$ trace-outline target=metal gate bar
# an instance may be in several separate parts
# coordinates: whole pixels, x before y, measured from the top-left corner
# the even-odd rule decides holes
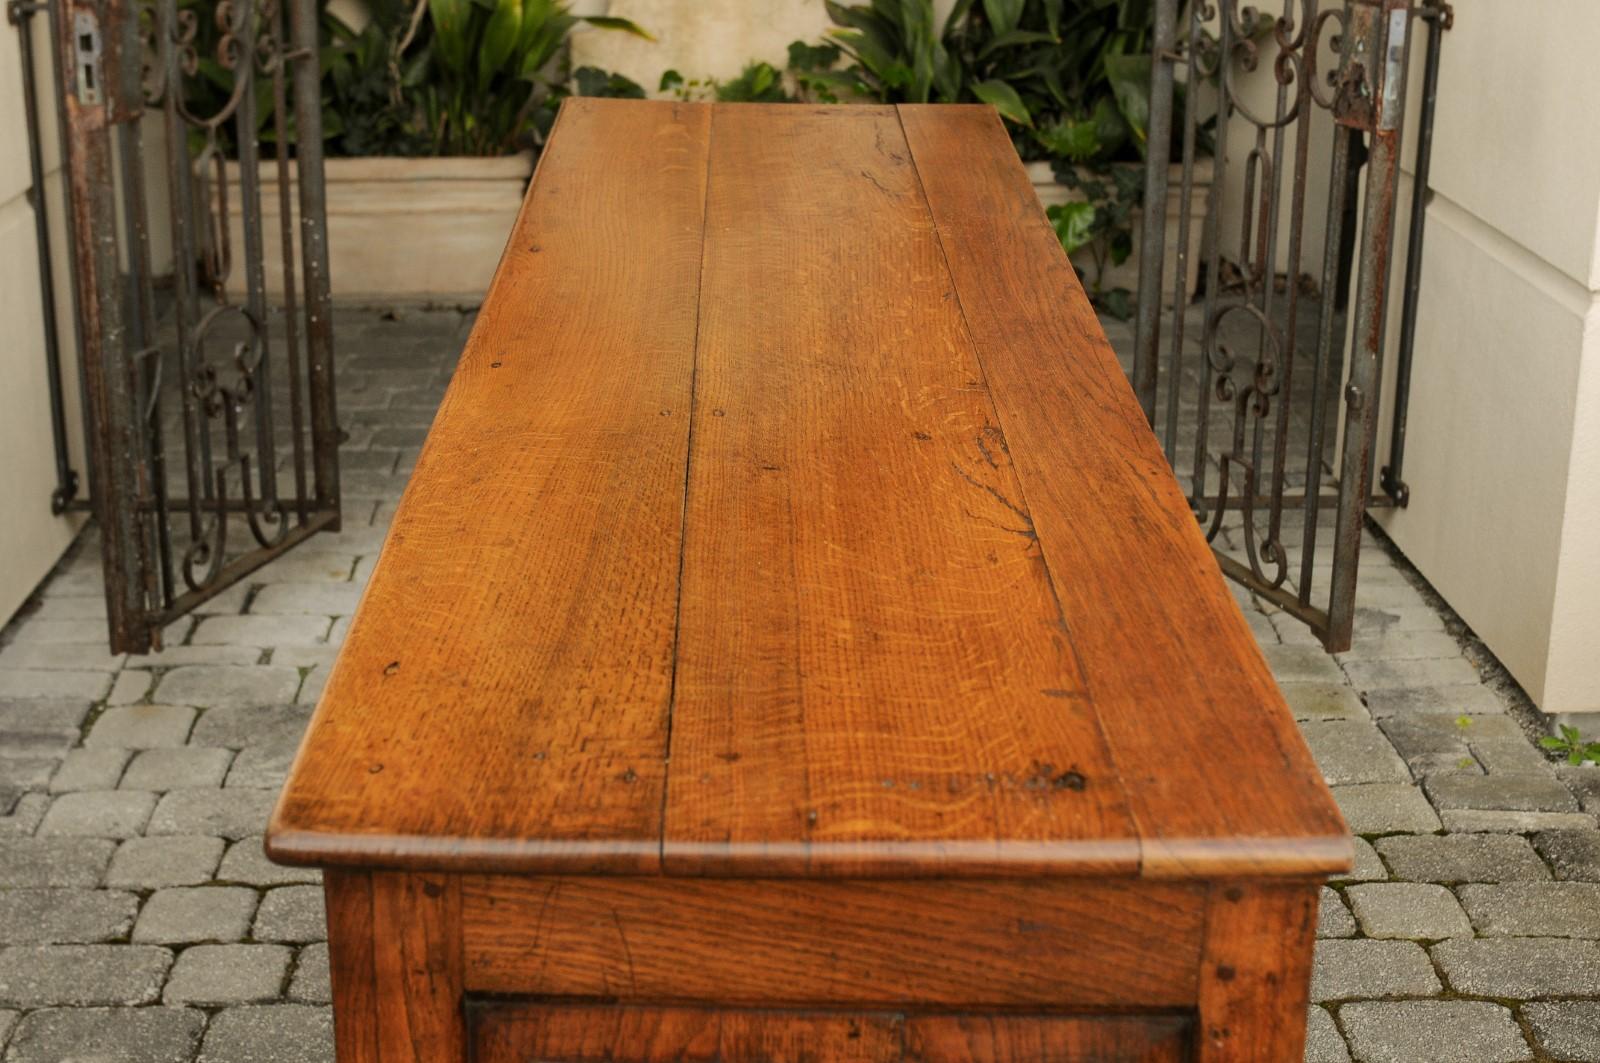
[[[1309,624],[1331,652],[1349,648],[1363,518],[1371,499],[1371,455],[1375,435],[1412,5],[1411,0],[1353,0],[1319,11],[1317,0],[1284,0],[1268,31],[1274,53],[1271,110],[1260,110],[1243,97],[1239,78],[1261,62],[1261,34],[1253,8],[1236,0],[1190,0],[1179,25],[1180,0],[1157,0],[1140,285],[1132,384],[1196,512],[1226,574]],[[1202,121],[1200,84],[1209,78],[1218,87],[1214,173],[1203,235],[1204,296],[1197,351],[1191,354],[1183,288],[1192,219],[1189,207]],[[1311,122],[1324,114],[1335,125],[1314,344],[1308,358],[1301,348],[1301,318],[1308,312],[1300,284],[1307,220],[1319,215],[1306,200]],[[1346,184],[1356,137],[1370,140],[1353,310],[1355,331],[1346,352],[1336,298],[1341,262]],[[1180,69],[1188,90],[1181,122],[1182,182],[1170,332],[1163,344],[1161,304],[1174,85]],[[1336,372],[1349,371],[1343,392],[1343,444],[1330,494],[1324,490],[1324,459]],[[1320,515],[1334,509],[1331,573],[1324,592],[1316,589]],[[1235,165],[1244,194],[1235,232],[1223,231],[1220,196]],[[1299,566],[1290,564],[1287,515],[1301,519]],[[1337,39],[1338,64],[1321,85],[1320,50]]]
[[[220,0],[180,6],[178,0],[56,0],[64,71],[66,159],[76,233],[73,261],[79,303],[96,513],[102,525],[111,644],[116,652],[143,652],[160,646],[161,627],[320,530],[339,527],[338,441],[323,196],[316,0]],[[261,205],[257,88],[260,77],[270,77],[279,197],[283,313],[281,337],[272,327]],[[174,257],[170,314],[158,314],[149,225],[158,190],[146,188],[144,115],[159,111],[166,143],[165,187]],[[189,93],[204,50],[232,79],[221,103]],[[279,428],[273,381],[287,383],[289,484],[280,483]],[[232,295],[228,281],[236,266],[243,281],[243,298]],[[238,171],[238,203],[231,203],[229,165]],[[299,190],[298,230],[290,208],[291,183]],[[291,159],[289,105],[298,142]],[[236,250],[229,226],[236,221],[241,235]],[[176,498],[168,488],[173,478],[184,484]]]

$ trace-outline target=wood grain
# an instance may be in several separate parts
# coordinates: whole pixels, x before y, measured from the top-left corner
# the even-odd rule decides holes
[[[1109,743],[1143,840],[1142,874],[1175,877],[1240,874],[1331,874],[1348,868],[1352,856],[1348,832],[1196,523],[993,109],[979,106],[903,107],[899,111],[997,411],[1093,704]]]
[[[894,109],[727,105],[714,110],[684,554],[680,641],[663,856],[669,874],[927,874],[958,866],[962,873],[1131,873],[1137,866],[1137,838],[1079,672],[1002,432],[965,331],[932,223]]]
[[[522,1005],[491,1005],[474,1009],[472,1023],[473,1063],[736,1063],[820,1063],[898,1063],[902,1058],[902,1020],[898,1015],[865,1013],[846,1015],[748,1011],[526,1004]]]
[[[464,1063],[467,1043],[465,1026],[460,882],[453,876],[330,869],[325,875],[336,1056],[340,1063]]]
[[[1184,1063],[1188,1021],[1170,1016],[1074,1017],[1052,1016],[907,1016],[896,1013],[863,1011],[842,1013],[532,1004],[491,1004],[473,1008],[471,1024],[474,1063],[747,1063],[1044,1063]]]
[[[1224,882],[1211,887],[1199,997],[1200,1030],[1197,1063],[1274,1063],[1303,1059],[1310,977],[1317,920],[1318,888],[1316,883],[1270,884]]]
[[[1191,1022],[1184,1016],[1047,1017],[1014,1015],[942,1016],[911,1017],[906,1024],[906,1060],[921,1063],[1188,1063]]]
[[[565,108],[273,820],[268,852],[286,862],[462,871],[750,876],[1315,876],[1349,866],[1346,830],[992,110],[976,107],[810,107],[573,100]]]
[[[373,950],[378,1056],[380,1063],[456,1063],[464,1059],[466,1043],[463,966],[462,906],[459,876],[426,873],[377,872],[372,875],[374,946]]]
[[[374,977],[374,937],[371,876],[368,872],[331,869],[323,874],[326,918],[328,923],[330,979],[332,994],[336,1058],[342,1063],[379,1061],[376,988]]]
[[[465,863],[637,871],[658,867],[709,120],[703,106],[568,100],[411,481],[272,822],[267,848],[279,861],[424,866]]]
[[[749,880],[662,878],[466,876],[462,887],[467,990],[493,994],[687,1002],[1045,1007],[1194,1006],[1205,890],[1178,883],[992,880],[929,881]]]

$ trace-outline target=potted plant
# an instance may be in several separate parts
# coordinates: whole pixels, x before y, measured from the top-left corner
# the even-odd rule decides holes
[[[563,0],[374,0],[370,7],[344,0],[323,15],[322,98],[327,225],[332,289],[339,299],[476,301],[487,288],[560,98],[574,90],[564,50],[568,35],[578,24],[649,36],[626,19],[573,14]],[[260,168],[265,254],[271,263],[281,254],[276,165],[267,162]],[[643,95],[637,88],[598,71],[577,71],[580,92]],[[230,218],[232,246],[242,246],[238,216]],[[235,270],[227,283],[242,291],[244,278]],[[228,164],[229,181],[238,181],[236,164]]]

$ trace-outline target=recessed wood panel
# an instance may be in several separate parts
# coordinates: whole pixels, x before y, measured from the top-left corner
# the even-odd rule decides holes
[[[1181,1063],[1188,1058],[1189,1019],[1175,1016],[910,1016],[889,1012],[824,1012],[498,1003],[475,1006],[468,1012],[473,1063]]]
[[[1196,995],[1205,890],[1187,885],[1125,882],[708,880],[661,878],[533,878],[468,876],[462,886],[465,981],[468,991],[527,996],[749,1003],[1074,1007],[1193,1006]]]
[[[899,1063],[903,1058],[903,1019],[893,1014],[837,1014],[566,1005],[507,1005],[482,1006],[469,1011],[473,1063],[824,1063]]]

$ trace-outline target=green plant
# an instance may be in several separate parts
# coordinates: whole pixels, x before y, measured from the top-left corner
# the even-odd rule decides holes
[[[889,102],[987,102],[1001,114],[1023,159],[1050,159],[1058,181],[1079,193],[1082,200],[1050,208],[1051,220],[1068,253],[1088,249],[1092,263],[1090,294],[1103,309],[1119,317],[1132,314],[1133,297],[1125,288],[1105,289],[1104,272],[1132,254],[1132,219],[1143,198],[1142,163],[1148,144],[1152,0],[958,0],[942,26],[936,27],[931,0],[873,0],[849,5],[827,0],[827,12],[838,27],[832,33],[849,62],[824,78],[794,70],[795,49],[791,48],[791,71],[798,85],[807,77],[827,90]]]
[[[725,82],[712,78],[687,79],[675,69],[665,70],[659,84],[659,92],[671,91],[679,100],[691,100],[712,98],[720,102],[794,102],[795,98],[786,91],[783,80],[783,73],[766,61],[750,61],[736,78]]]
[[[1585,760],[1600,762],[1600,741],[1585,741],[1578,728],[1561,724],[1558,736],[1543,737],[1539,743],[1543,748],[1564,756],[1570,764],[1577,765],[1582,764]]]
[[[424,46],[427,64],[412,93],[420,110],[420,126],[436,154],[495,155],[515,150],[533,125],[533,113],[557,86],[549,70],[571,29],[581,21],[650,38],[644,30],[626,19],[593,16],[575,17],[560,0],[418,0],[426,3],[431,36]]]
[[[1090,168],[1059,160],[1053,167],[1058,183],[1078,192],[1083,199],[1049,207],[1046,211],[1067,254],[1086,249],[1093,264],[1093,275],[1087,278],[1090,295],[1103,310],[1122,320],[1132,316],[1135,298],[1126,287],[1104,288],[1105,270],[1123,263],[1133,253],[1132,226],[1133,212],[1143,201],[1144,168],[1134,163],[1112,163]]]

